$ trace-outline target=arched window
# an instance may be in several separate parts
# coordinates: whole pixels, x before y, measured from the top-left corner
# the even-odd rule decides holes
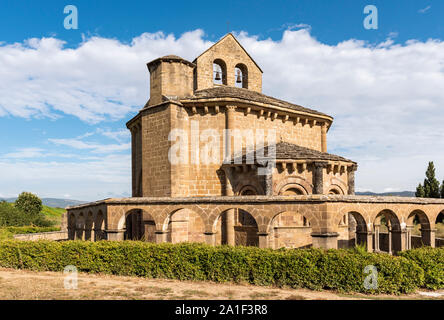
[[[248,71],[247,67],[243,64],[240,63],[235,66],[235,86],[238,87],[248,89]]]
[[[226,85],[227,83],[227,72],[226,65],[224,61],[220,59],[216,59],[213,63],[213,83],[215,84],[222,85]]]

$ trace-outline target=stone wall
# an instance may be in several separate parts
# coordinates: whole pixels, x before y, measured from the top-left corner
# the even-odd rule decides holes
[[[29,234],[17,234],[13,235],[13,238],[19,240],[31,241],[44,240],[52,240],[56,241],[63,240],[67,240],[68,238],[68,232],[66,231],[56,231],[52,232],[35,233]]]
[[[195,89],[198,90],[214,87],[213,78],[213,62],[217,59],[223,60],[223,61],[226,66],[226,85],[234,86],[236,81],[235,68],[237,64],[241,63],[248,69],[248,89],[259,92],[262,92],[262,72],[248,54],[231,34],[229,34],[216,44],[199,56],[195,61],[196,65],[196,85]]]

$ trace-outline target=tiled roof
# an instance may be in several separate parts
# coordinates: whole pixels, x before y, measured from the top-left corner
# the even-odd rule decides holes
[[[276,159],[280,159],[307,160],[330,160],[334,161],[355,162],[340,156],[319,151],[307,148],[294,144],[286,142],[280,142],[276,144]],[[261,148],[263,149],[256,150],[256,154],[263,154],[266,158],[268,155],[268,147]],[[242,157],[243,162],[247,159],[247,156],[245,153]],[[257,157],[253,154],[254,158]]]
[[[235,98],[242,99],[248,101],[258,102],[262,103],[290,109],[314,114],[318,115],[329,116],[325,114],[318,111],[303,107],[299,105],[294,104],[272,97],[268,96],[258,92],[246,89],[229,86],[216,86],[216,87],[195,91],[193,96],[182,98],[188,100],[195,100],[217,98]]]

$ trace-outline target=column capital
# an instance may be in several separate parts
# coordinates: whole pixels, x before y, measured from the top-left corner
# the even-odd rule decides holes
[[[233,105],[227,105],[226,108],[227,111],[232,112],[236,110],[237,106]]]
[[[315,168],[327,168],[328,164],[328,162],[324,161],[316,161],[313,163]]]

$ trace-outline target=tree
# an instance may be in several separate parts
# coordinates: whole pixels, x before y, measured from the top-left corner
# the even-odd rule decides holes
[[[16,201],[15,202],[15,207],[16,207],[22,211],[30,216],[35,217],[37,217],[43,208],[41,199],[37,196],[29,192],[22,192],[18,197]]]
[[[418,197],[424,198],[425,196],[425,191],[422,185],[420,184],[419,184],[416,190],[416,192],[415,196]]]
[[[426,173],[426,178],[424,181],[424,188],[426,192],[426,197],[433,198],[440,198],[440,185],[438,180],[436,179],[435,174],[435,168],[433,162],[429,162],[428,167]]]
[[[435,174],[435,168],[433,162],[429,162],[428,165],[426,172],[426,179],[424,179],[424,183],[423,185],[419,184],[416,191],[416,197],[435,198],[440,198],[444,191],[443,192],[443,187],[440,188],[440,184],[438,180],[436,179]]]

